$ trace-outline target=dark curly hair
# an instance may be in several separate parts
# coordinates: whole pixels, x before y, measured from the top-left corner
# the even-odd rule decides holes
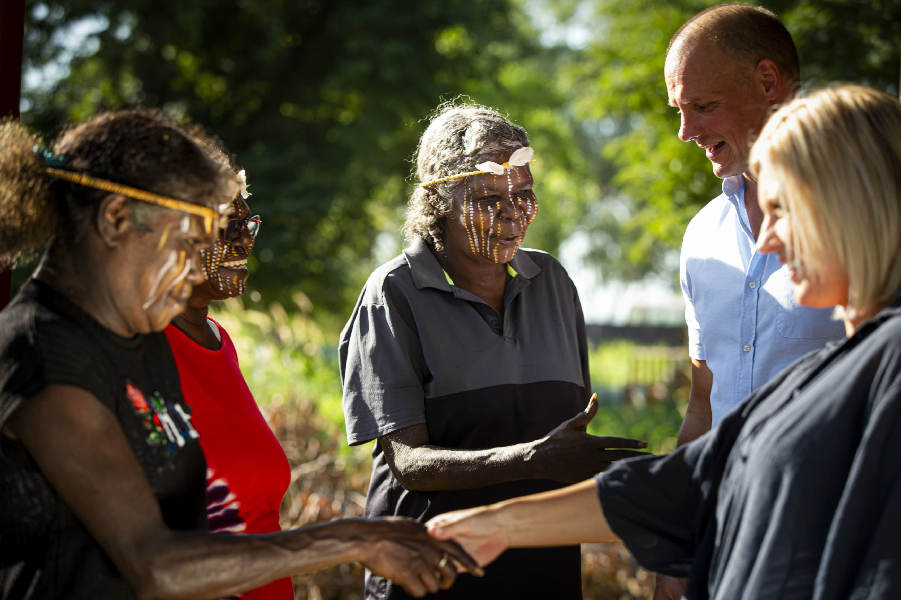
[[[518,148],[529,145],[527,133],[523,128],[510,122],[496,110],[480,105],[460,103],[456,100],[440,104],[432,115],[428,126],[420,139],[415,158],[417,182],[426,182],[459,173],[476,170],[476,164],[497,158],[500,153],[508,155]],[[405,237],[410,241],[420,237],[437,251],[442,251],[445,237],[445,218],[450,211],[450,201],[455,188],[466,183],[464,178],[425,187],[416,186],[410,197],[404,229]]]
[[[49,146],[53,154],[65,158],[64,168],[195,204],[222,194],[226,187],[234,183],[234,174],[227,167],[211,157],[202,145],[181,127],[154,110],[128,110],[103,113],[86,122],[69,127]],[[0,266],[9,266],[22,254],[52,245],[68,246],[80,239],[93,219],[100,202],[108,192],[49,178],[44,171],[45,163],[35,149],[43,147],[42,141],[15,120],[5,120],[0,125]],[[135,201],[132,205],[136,220],[143,221],[156,207]]]

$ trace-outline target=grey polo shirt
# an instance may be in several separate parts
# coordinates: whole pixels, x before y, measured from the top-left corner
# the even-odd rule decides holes
[[[470,449],[497,447],[534,440],[586,407],[590,387],[584,322],[577,291],[562,266],[549,254],[521,248],[509,265],[502,316],[475,295],[453,285],[425,243],[417,241],[399,256],[375,270],[367,282],[340,339],[339,355],[348,443],[357,445],[412,425],[426,423],[431,444],[447,448]],[[489,567],[485,578],[471,581],[464,575],[449,592],[456,597],[580,597],[579,548],[510,551]],[[423,520],[443,512],[560,487],[560,483],[544,480],[510,482],[472,490],[420,493],[401,488],[388,467],[377,443],[373,450],[373,470],[367,502],[367,516],[404,515]],[[367,578],[367,597],[402,597],[388,583],[373,577]]]

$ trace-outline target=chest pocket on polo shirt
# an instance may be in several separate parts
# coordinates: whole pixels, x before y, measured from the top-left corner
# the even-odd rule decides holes
[[[784,266],[771,275],[764,286],[765,293],[761,298],[761,302],[777,302],[781,307],[760,307],[776,310],[775,326],[780,335],[787,339],[828,340],[837,338],[843,331],[842,323],[832,319],[833,309],[818,309],[802,306],[796,301],[794,293],[794,285],[791,280],[789,270]],[[767,310],[763,315],[773,314]]]

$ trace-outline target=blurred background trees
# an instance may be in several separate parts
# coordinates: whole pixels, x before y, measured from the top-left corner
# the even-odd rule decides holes
[[[553,252],[576,230],[589,234],[592,259],[608,279],[637,279],[654,272],[673,279],[674,258],[686,221],[719,187],[700,151],[676,139],[677,115],[667,106],[662,74],[664,48],[671,34],[687,17],[711,3],[694,0],[454,0],[412,2],[401,0],[201,0],[185,3],[163,0],[40,0],[28,2],[25,43],[26,71],[22,119],[50,135],[66,122],[104,109],[138,105],[162,107],[168,114],[198,122],[220,137],[250,175],[253,209],[263,214],[265,233],[259,238],[249,298],[265,306],[276,300],[287,304],[300,290],[322,314],[344,317],[369,269],[402,248],[399,229],[412,180],[410,160],[428,113],[440,102],[465,94],[475,101],[499,107],[528,129],[537,152],[536,187],[543,207],[526,244]],[[897,94],[901,40],[901,0],[774,0],[764,3],[782,17],[798,42],[806,82],[861,81]]]

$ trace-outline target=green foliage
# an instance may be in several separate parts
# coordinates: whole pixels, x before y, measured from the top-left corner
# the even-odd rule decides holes
[[[684,349],[658,346],[640,346],[628,341],[613,341],[600,344],[590,351],[589,366],[592,377],[593,391],[598,393],[599,409],[589,428],[589,432],[598,435],[612,435],[632,437],[647,441],[651,452],[662,453],[671,451],[675,446],[688,398],[687,356]]]
[[[137,105],[161,106],[170,116],[190,118],[218,134],[249,173],[253,207],[267,222],[250,263],[255,275],[249,297],[263,307],[274,301],[291,308],[293,295],[301,290],[320,311],[345,316],[373,264],[401,248],[400,225],[411,182],[409,161],[429,112],[441,101],[461,95],[499,108],[528,129],[537,159],[533,166],[541,209],[525,244],[553,252],[575,229],[590,233],[592,255],[607,279],[637,279],[650,272],[673,274],[672,255],[692,214],[720,187],[700,149],[677,140],[678,115],[667,106],[662,70],[668,37],[690,16],[713,2],[709,0],[448,0],[409,3],[398,0],[290,1],[201,0],[185,3],[163,0],[30,0],[27,9],[25,52],[27,69],[24,120],[45,133],[101,109]],[[764,4],[780,15],[796,39],[806,82],[860,81],[897,94],[901,0],[769,0]],[[80,46],[71,47],[78,31],[89,33]]]
[[[265,303],[277,301],[289,306],[292,293],[301,289],[316,305],[341,313],[348,309],[371,265],[368,259],[385,200],[384,189],[392,191],[392,214],[400,213],[408,188],[402,186],[420,131],[419,121],[443,98],[456,96],[474,81],[492,81],[518,38],[506,0],[455,0],[415,3],[396,0],[292,1],[205,0],[187,3],[162,0],[45,0],[29,5],[25,53],[28,66],[39,67],[60,59],[64,75],[54,86],[27,88],[25,120],[44,131],[53,131],[65,120],[82,118],[100,109],[136,105],[160,106],[170,115],[187,117],[214,130],[248,171],[254,211],[262,213],[267,225],[257,244],[255,261],[266,266],[255,274],[254,285]],[[97,30],[69,60],[65,35],[80,23]]]

